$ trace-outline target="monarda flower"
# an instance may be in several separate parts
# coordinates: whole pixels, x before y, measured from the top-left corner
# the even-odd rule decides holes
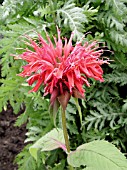
[[[85,91],[83,87],[84,84],[89,87],[90,85],[87,78],[93,78],[102,82],[104,81],[102,76],[103,72],[101,65],[108,62],[108,60],[99,59],[103,52],[103,50],[99,50],[99,44],[95,41],[91,43],[85,42],[82,46],[82,42],[77,42],[75,46],[72,45],[73,32],[71,35],[69,40],[66,38],[61,39],[60,34],[60,30],[57,28],[58,38],[54,37],[54,44],[51,40],[48,34],[46,32],[47,40],[46,42],[39,33],[38,35],[38,43],[29,37],[26,37],[29,41],[28,45],[33,48],[33,50],[25,49],[27,50],[17,57],[26,61],[27,65],[23,66],[23,71],[18,75],[22,77],[29,77],[27,80],[28,84],[31,85],[34,83],[36,83],[34,87],[30,92],[36,92],[43,83],[44,87],[44,95],[51,94],[50,102],[52,107],[57,100],[62,106],[65,109],[69,100],[71,96],[78,98],[84,98],[84,93]],[[64,42],[63,44],[62,39]]]

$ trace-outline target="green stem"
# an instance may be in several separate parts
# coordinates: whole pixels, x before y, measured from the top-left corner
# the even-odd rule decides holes
[[[69,142],[67,129],[66,124],[66,116],[65,111],[62,107],[61,113],[62,111],[62,124],[64,136],[66,148],[67,148],[67,152],[70,153],[70,147]],[[70,164],[69,167],[70,170],[74,170],[72,166]]]
[[[62,124],[64,136],[66,148],[67,148],[67,152],[70,153],[70,147],[69,142],[67,129],[66,124],[66,120],[65,111],[66,110],[62,109]]]

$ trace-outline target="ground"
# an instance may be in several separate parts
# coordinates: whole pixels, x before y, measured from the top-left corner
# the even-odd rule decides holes
[[[14,159],[17,154],[21,151],[24,146],[25,134],[26,132],[25,125],[24,125],[19,128],[14,126],[14,124],[18,115],[22,113],[21,112],[17,115],[14,114],[13,111],[12,107],[9,105],[6,111],[4,109],[0,114],[0,170],[16,170],[18,169],[16,164],[14,164]]]

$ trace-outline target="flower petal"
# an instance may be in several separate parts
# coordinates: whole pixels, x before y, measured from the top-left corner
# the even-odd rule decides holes
[[[42,83],[43,79],[39,78],[35,86],[32,90],[29,91],[29,93],[32,92],[36,92],[38,90]]]
[[[72,89],[74,86],[74,77],[72,71],[66,73],[68,80],[70,93],[72,93]]]
[[[65,39],[64,51],[64,55],[66,59],[67,58],[73,47],[72,46],[72,39],[74,35],[74,33],[72,33],[68,42],[68,45],[67,43],[67,39]]]

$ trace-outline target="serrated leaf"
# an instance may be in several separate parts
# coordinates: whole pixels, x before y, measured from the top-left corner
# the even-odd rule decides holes
[[[57,10],[57,20],[59,21],[61,17],[60,16],[62,13],[62,17],[64,20],[64,25],[68,27],[69,26],[72,31],[73,31],[75,36],[74,39],[77,37],[77,39],[81,39],[83,36],[84,26],[83,28],[83,23],[87,23],[88,21],[86,16],[83,12],[85,11],[82,8],[78,7],[76,7],[74,2],[72,1],[74,0],[70,0],[66,2],[63,7]]]
[[[38,133],[39,132],[41,132],[41,129],[39,127],[33,126],[34,127],[30,127],[30,131],[31,130]]]
[[[31,137],[27,138],[24,142],[24,143],[31,142],[32,140],[32,142],[37,140],[37,137]]]
[[[28,114],[27,116],[24,112],[23,114],[19,115],[15,123],[15,126],[19,126],[19,128],[22,124],[26,123],[26,122],[28,118]]]
[[[37,161],[37,153],[39,149],[42,151],[49,151],[59,148],[63,148],[61,149],[66,150],[64,138],[63,131],[62,129],[54,129],[52,130],[44,136],[41,138],[34,144],[29,148],[30,153]]]
[[[107,141],[102,140],[100,141],[95,141],[85,144],[82,145],[77,148],[77,150],[69,154],[67,159],[69,164],[74,167],[79,167],[82,165],[86,166],[87,167],[83,170],[87,169],[88,170],[126,170],[127,168],[127,161],[123,154],[112,144],[107,142]]]

